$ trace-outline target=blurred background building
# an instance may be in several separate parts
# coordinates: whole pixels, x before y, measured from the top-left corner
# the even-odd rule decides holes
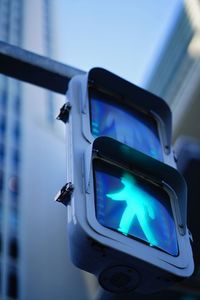
[[[168,102],[173,112],[173,118],[174,140],[181,135],[189,135],[200,139],[200,125],[199,121],[200,103],[199,99],[200,95],[200,0],[186,0],[179,10],[178,16],[164,45],[159,57],[149,78],[145,87],[152,92],[158,95]]]
[[[65,101],[65,97],[61,97],[40,88],[35,87],[1,75],[0,80],[0,299],[48,300],[63,299],[90,299],[90,290],[87,285],[85,275],[71,264],[67,255],[67,245],[66,232],[67,214],[65,209],[58,204],[53,202],[54,196],[65,182],[65,157],[64,126],[55,119],[61,105]],[[53,14],[50,1],[46,0],[25,1],[21,0],[0,0],[0,40],[37,52],[46,56],[51,56],[54,51],[53,47],[56,42],[53,38]]]
[[[0,299],[5,300],[18,299],[27,300],[62,300],[66,299],[75,300],[94,299],[96,291],[96,282],[93,277],[77,269],[70,263],[67,253],[66,224],[67,220],[66,209],[52,201],[56,193],[65,182],[65,149],[64,126],[54,119],[65,98],[31,85],[22,83],[1,75],[0,80]],[[161,49],[160,54],[153,69],[143,87],[164,98],[172,108],[174,128],[174,140],[181,135],[186,134],[200,139],[200,124],[199,120],[200,104],[199,99],[200,87],[200,0],[187,0],[180,6],[169,35]],[[7,42],[46,56],[55,57],[56,48],[59,43],[56,32],[56,15],[53,8],[53,0],[0,0],[0,39]],[[200,293],[197,288],[193,294],[187,287],[185,293],[171,294],[160,294],[151,299],[164,299],[170,297],[174,299],[198,299]],[[110,295],[105,294],[103,299],[111,299]],[[135,299],[143,299],[144,297],[135,296]]]
[[[195,274],[193,278],[185,282],[183,289],[188,290],[194,295],[196,293],[198,298],[200,294],[200,286],[199,267],[200,263],[199,250],[199,230],[200,226],[199,217],[199,213],[200,208],[199,201],[199,187],[200,165],[200,124],[199,120],[200,116],[200,0],[185,0],[184,5],[180,8],[177,19],[155,65],[153,70],[146,84],[146,88],[166,100],[171,107],[173,119],[173,140],[175,144],[176,153],[178,157],[177,165],[179,169],[184,176],[188,185],[188,227],[191,231],[193,235],[193,252],[195,259]]]

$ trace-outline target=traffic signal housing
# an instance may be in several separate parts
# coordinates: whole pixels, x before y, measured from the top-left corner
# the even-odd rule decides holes
[[[185,182],[182,177],[176,169],[171,142],[171,113],[169,108],[163,100],[156,96],[103,69],[94,68],[87,74],[74,77],[70,82],[67,94],[67,101],[61,112],[59,118],[66,122],[67,132],[67,184],[56,199],[68,206],[68,230],[71,258],[75,265],[84,270],[96,275],[102,287],[109,291],[118,293],[134,290],[143,293],[149,293],[166,287],[191,275],[193,271],[193,261],[189,235],[186,222],[187,212],[187,190]]]

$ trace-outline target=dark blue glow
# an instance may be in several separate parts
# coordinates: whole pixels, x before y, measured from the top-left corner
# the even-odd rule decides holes
[[[95,138],[101,136],[106,136],[111,137],[117,140],[158,160],[163,161],[162,150],[161,144],[159,138],[158,132],[156,124],[154,120],[144,114],[131,109],[125,108],[123,106],[113,102],[110,102],[95,95],[93,95],[90,100],[91,116],[91,130],[92,134]]]
[[[114,166],[112,171],[106,171],[106,168],[97,165],[94,172],[95,173],[96,205],[96,216],[99,223],[104,226],[110,228],[130,237],[138,239],[150,245],[160,249],[174,256],[178,255],[178,250],[176,230],[169,197],[167,193],[159,187],[155,186],[147,181],[142,180],[130,173],[115,167]]]

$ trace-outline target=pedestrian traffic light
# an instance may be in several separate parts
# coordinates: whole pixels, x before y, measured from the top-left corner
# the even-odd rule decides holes
[[[94,173],[96,208],[96,217],[99,223],[108,228],[116,230],[127,236],[140,240],[153,247],[156,247],[174,256],[178,256],[178,249],[176,231],[169,199],[166,192],[158,186],[156,186],[134,174],[129,171],[96,160],[94,163]],[[116,203],[117,200],[121,203]]]
[[[56,199],[68,206],[68,232],[71,256],[74,264],[80,268],[96,275],[102,287],[111,292],[125,292],[133,290],[143,293],[152,292],[166,287],[191,275],[193,271],[193,261],[189,235],[186,222],[187,212],[186,183],[176,169],[171,143],[171,113],[169,108],[163,100],[152,94],[103,69],[94,68],[87,74],[74,77],[70,82],[67,94],[67,101],[62,109],[58,118],[64,121],[67,126],[67,183],[62,189]]]

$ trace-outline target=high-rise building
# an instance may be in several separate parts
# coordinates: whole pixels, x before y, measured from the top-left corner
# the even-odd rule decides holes
[[[199,98],[200,94],[200,0],[185,0],[180,8],[176,21],[173,26],[163,49],[146,86],[148,89],[162,97],[168,102],[171,107],[173,119],[173,129],[174,141],[176,141],[175,148],[178,158],[178,164],[179,169],[183,174],[186,180],[188,187],[188,200],[187,204],[188,216],[187,220],[188,226],[192,233],[194,241],[192,244],[195,264],[195,275],[187,281],[185,281],[179,289],[192,294],[188,297],[199,299],[200,290],[199,285],[199,256],[198,252],[199,230],[199,225],[198,221],[199,217],[197,213],[200,209],[198,195],[198,179],[200,174],[199,157],[199,144],[196,142],[200,140],[200,124],[199,120],[200,104]]]
[[[19,276],[19,228],[18,224],[19,216],[19,197],[19,189],[21,178],[21,110],[22,106],[21,95],[21,85],[16,81],[11,82],[8,78],[1,76],[0,81],[0,151],[1,155],[0,172],[0,209],[1,213],[0,217],[1,225],[0,231],[1,235],[0,272],[1,276],[0,287],[0,294],[3,300],[6,296],[12,298],[17,298],[18,294]],[[19,45],[22,43],[22,11],[21,9],[22,1],[4,1],[0,1],[0,36],[2,40]]]
[[[55,119],[61,105],[65,100],[64,96],[58,96],[45,90],[1,75],[0,80],[0,299],[5,300],[11,299],[34,300],[90,299],[91,295],[87,277],[84,272],[79,271],[70,263],[67,253],[67,242],[66,233],[67,211],[60,205],[52,201],[59,188],[65,183],[65,153],[64,126]],[[0,39],[7,42],[46,56],[50,56],[53,50],[53,41],[51,0],[0,0]]]
[[[200,138],[199,112],[200,107],[198,98],[200,81],[200,9],[200,0],[184,0],[180,6],[178,14],[170,33],[168,37],[152,72],[146,85],[146,88],[158,95],[167,101],[171,107],[173,115],[174,133],[174,140],[180,135],[190,135],[197,138]]]

